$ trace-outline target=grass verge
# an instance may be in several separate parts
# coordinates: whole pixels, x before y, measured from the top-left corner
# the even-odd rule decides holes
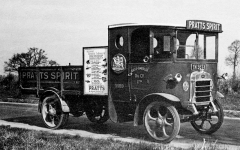
[[[222,105],[223,109],[226,110],[233,110],[240,111],[240,94],[234,94],[230,95],[225,95],[225,97],[220,99],[221,100],[219,100]]]
[[[130,143],[118,141],[112,139],[102,140],[104,139],[99,139],[85,138],[78,136],[63,135],[53,134],[47,132],[41,131],[36,131],[24,129],[16,128],[12,128],[9,126],[0,126],[0,149],[11,149],[36,150],[34,149],[43,150],[76,150],[132,150],[179,150],[183,149],[160,144],[136,143]],[[202,149],[207,150],[218,150],[216,149],[224,150],[215,143],[206,144],[204,141],[203,145],[194,145],[187,149],[192,150],[198,150]]]

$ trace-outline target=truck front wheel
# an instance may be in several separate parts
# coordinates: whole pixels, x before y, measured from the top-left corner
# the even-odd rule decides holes
[[[61,108],[61,105],[59,100],[55,95],[47,97],[43,100],[41,112],[43,121],[44,123],[48,128],[55,129],[59,128],[66,124],[66,123],[68,119],[69,113],[64,113]]]
[[[164,102],[162,102],[154,101],[147,106],[144,112],[143,120],[145,128],[150,136],[150,137],[159,142],[164,143],[168,143],[172,141],[177,135],[179,133],[180,127],[180,119],[177,111],[175,107],[168,103]]]
[[[216,100],[214,100],[214,103],[217,109],[217,112],[213,112],[213,109],[211,105],[207,107],[209,108],[200,113],[200,117],[193,121],[191,121],[191,125],[192,125],[194,129],[200,133],[205,134],[211,134],[217,131],[221,126],[223,122],[224,116],[223,109],[220,103]]]

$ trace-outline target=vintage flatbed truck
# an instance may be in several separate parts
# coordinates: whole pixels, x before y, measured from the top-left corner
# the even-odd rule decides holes
[[[155,140],[163,143],[167,143],[173,140],[179,132],[180,128],[180,122],[190,122],[195,130],[201,133],[208,134],[214,133],[219,129],[223,122],[223,110],[217,99],[224,96],[217,91],[217,81],[227,75],[218,76],[217,73],[219,32],[222,33],[222,24],[200,20],[186,20],[186,26],[176,26],[153,24],[126,24],[110,25],[108,28],[108,46],[94,47],[83,47],[83,54],[83,66],[29,67],[20,67],[19,72],[20,86],[23,93],[36,94],[39,98],[39,111],[42,115],[43,121],[48,128],[56,129],[62,127],[67,121],[69,114],[77,117],[86,114],[89,120],[96,123],[104,123],[110,118],[114,123],[121,122],[132,121],[135,126],[143,124],[150,136]]]

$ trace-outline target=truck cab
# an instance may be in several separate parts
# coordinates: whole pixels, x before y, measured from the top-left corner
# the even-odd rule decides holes
[[[218,53],[218,34],[222,32],[222,28],[221,24],[212,22],[197,20],[186,20],[186,27],[182,26],[175,26],[155,24],[122,24],[109,26],[109,42],[108,46],[109,52],[109,97],[110,117],[116,122],[120,122],[128,120],[134,120],[134,125],[138,125],[143,123],[152,137],[157,140],[169,141],[171,135],[165,133],[168,138],[158,137],[157,133],[150,128],[151,122],[161,127],[161,121],[167,123],[163,116],[169,114],[174,111],[167,107],[173,106],[179,115],[181,122],[186,121],[190,121],[195,129],[202,133],[213,133],[220,127],[223,119],[222,109],[217,99],[222,96],[217,90],[217,83],[218,77],[217,73]],[[202,124],[209,121],[207,115],[203,115],[209,112],[218,116],[218,122],[207,129],[203,129]],[[173,123],[178,121],[177,117],[172,114]]]

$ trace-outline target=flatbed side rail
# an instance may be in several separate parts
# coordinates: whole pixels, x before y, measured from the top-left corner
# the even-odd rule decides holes
[[[60,96],[68,94],[73,95],[79,95],[83,94],[83,67],[81,66],[55,66],[53,67],[20,67],[18,71],[19,73],[19,81],[20,85],[19,86],[23,94],[35,94],[38,96],[46,89],[50,87],[56,88],[56,89],[60,91]]]

